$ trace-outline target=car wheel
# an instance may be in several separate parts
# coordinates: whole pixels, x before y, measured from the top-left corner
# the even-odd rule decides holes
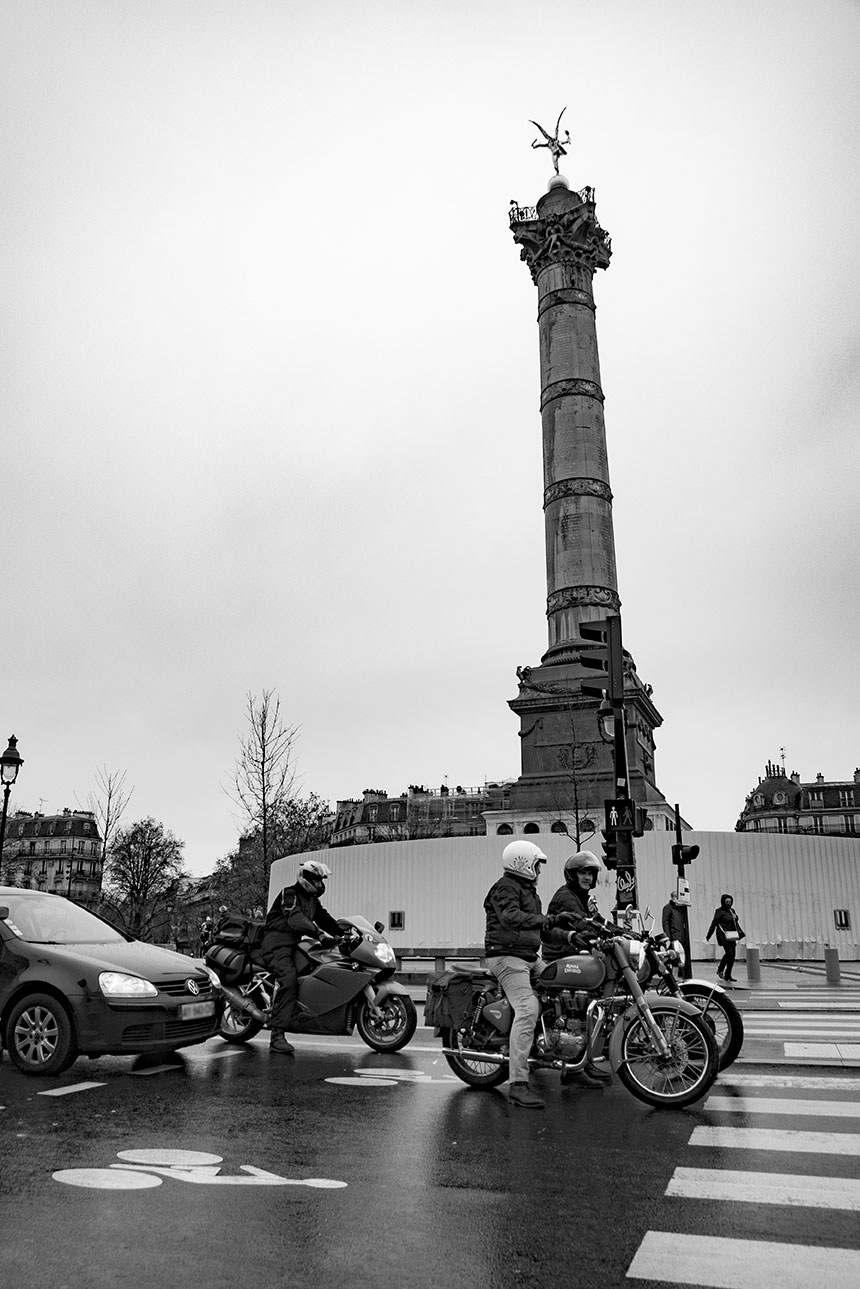
[[[10,1013],[5,1032],[5,1045],[11,1059],[18,1069],[29,1075],[55,1075],[69,1067],[78,1056],[77,1045],[71,1020],[66,1008],[54,996],[46,994],[31,994],[20,999]]]

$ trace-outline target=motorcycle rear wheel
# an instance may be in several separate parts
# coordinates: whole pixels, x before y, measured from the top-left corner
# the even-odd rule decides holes
[[[263,1028],[262,1024],[248,1013],[232,1007],[229,1001],[226,1001],[219,1027],[219,1036],[228,1043],[241,1044],[249,1041]]]
[[[509,1065],[506,1060],[500,1064],[458,1054],[452,1055],[446,1052],[445,1059],[452,1071],[464,1082],[474,1087],[483,1088],[495,1088],[509,1079]],[[442,1029],[442,1044],[447,1048],[462,1048],[462,1043],[458,1031],[451,1029]]]
[[[719,1052],[712,1030],[700,1016],[687,1015],[669,1003],[652,1005],[651,1012],[669,1045],[669,1053],[664,1057],[657,1051],[648,1026],[642,1017],[636,1016],[626,1024],[621,1043],[621,1060],[617,1071],[620,1082],[638,1099],[656,1107],[683,1107],[699,1099],[713,1086],[719,1067]]]
[[[719,1071],[724,1070],[734,1062],[741,1050],[744,1038],[744,1029],[741,1013],[733,1001],[725,995],[713,994],[705,986],[687,985],[682,982],[680,988],[682,997],[690,1002],[702,1012],[706,1022],[713,1030],[719,1052]]]
[[[417,1024],[417,1012],[414,1004],[408,996],[397,994],[390,994],[378,1009],[381,1015],[374,1015],[368,1002],[363,1000],[356,1015],[356,1028],[361,1039],[372,1049],[378,1052],[389,1053],[398,1051],[405,1047],[414,1035]]]

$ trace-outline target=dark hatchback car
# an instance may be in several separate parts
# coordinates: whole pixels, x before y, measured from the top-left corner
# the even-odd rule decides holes
[[[143,943],[124,934],[99,917],[57,894],[0,886],[0,1042],[17,1068],[28,1074],[53,1075],[67,1068],[80,1055],[163,1053],[206,1040],[217,1031],[222,1005],[201,962],[178,953]]]

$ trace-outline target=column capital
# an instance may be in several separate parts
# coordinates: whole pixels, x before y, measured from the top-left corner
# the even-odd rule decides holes
[[[512,204],[508,214],[514,242],[521,247],[520,258],[528,265],[533,281],[537,283],[539,275],[546,267],[565,264],[587,269],[592,275],[596,268],[607,268],[611,255],[611,240],[596,220],[593,188],[585,188],[579,192],[556,188],[542,198],[535,207],[522,207]]]

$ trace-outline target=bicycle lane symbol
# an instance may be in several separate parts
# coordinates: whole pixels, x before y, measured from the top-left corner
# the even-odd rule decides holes
[[[157,1187],[167,1178],[194,1185],[261,1186],[296,1186],[320,1189],[346,1188],[347,1182],[325,1178],[290,1179],[250,1165],[240,1165],[240,1175],[221,1175],[222,1156],[204,1152],[162,1149],[142,1149],[118,1152],[117,1158],[122,1161],[107,1168],[86,1168],[58,1170],[52,1174],[53,1179],[65,1184],[92,1189],[135,1190]]]

